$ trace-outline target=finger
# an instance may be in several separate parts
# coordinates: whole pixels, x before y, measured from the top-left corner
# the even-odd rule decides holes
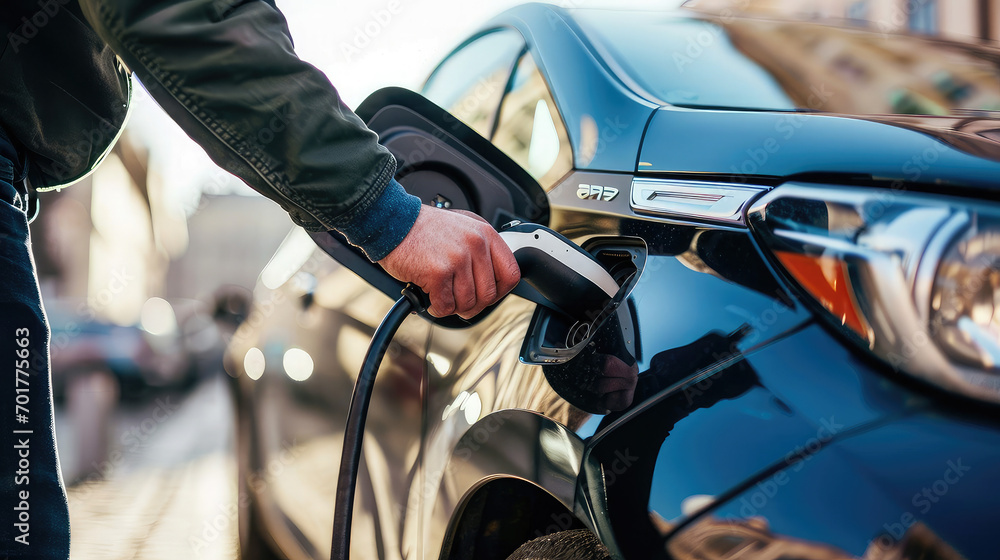
[[[453,288],[455,303],[455,309],[454,313],[464,317],[470,313],[476,307],[477,299],[476,286],[474,278],[473,259],[471,255],[474,251],[473,246],[467,246],[468,253],[463,261],[457,265]]]
[[[499,300],[489,244],[484,238],[481,249],[472,253],[472,270],[477,300],[473,309],[461,315],[464,319],[469,319],[477,315],[490,305]]]
[[[517,284],[521,277],[519,267],[510,249],[498,233],[491,236],[490,249],[490,253],[493,265],[494,274],[497,293],[497,297],[503,297],[513,289]]]
[[[432,316],[439,317],[444,317],[455,313],[455,300],[453,290],[454,278],[450,276],[444,276],[432,287],[423,288],[428,294],[432,305],[427,310]]]

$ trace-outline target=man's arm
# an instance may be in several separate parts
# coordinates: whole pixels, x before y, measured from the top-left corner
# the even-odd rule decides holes
[[[401,281],[414,281],[431,295],[431,313],[472,316],[510,290],[517,281],[517,268],[509,251],[489,226],[471,218],[420,206],[419,200],[406,193],[393,179],[396,162],[375,136],[343,102],[324,74],[296,57],[285,20],[273,5],[257,0],[79,0],[84,13],[99,34],[137,74],[157,102],[220,165],[287,210],[294,222],[311,231],[338,230]]]
[[[296,223],[312,231],[346,228],[370,209],[389,184],[396,166],[390,153],[377,144],[377,138],[345,104],[323,74],[296,57],[284,18],[274,7],[260,0],[80,0],[82,10],[100,36],[115,50],[164,109],[222,167],[234,173],[258,191],[279,203]],[[416,220],[416,207],[408,207],[400,219]]]

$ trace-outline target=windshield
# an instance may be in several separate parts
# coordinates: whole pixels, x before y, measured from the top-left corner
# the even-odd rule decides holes
[[[975,45],[948,42],[917,36],[884,34],[871,30],[800,22],[737,18],[714,18],[692,14],[579,10],[573,16],[600,53],[641,88],[665,103],[689,107],[773,110],[801,110],[861,114],[968,115],[1000,110],[1000,50]]]

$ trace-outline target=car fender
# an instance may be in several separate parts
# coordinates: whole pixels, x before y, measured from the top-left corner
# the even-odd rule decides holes
[[[444,469],[437,477],[436,491],[428,505],[433,513],[427,542],[430,550],[441,550],[446,541],[447,533],[453,529],[461,517],[463,506],[474,492],[486,484],[500,478],[519,479],[549,494],[568,510],[573,512],[577,485],[584,451],[584,441],[567,427],[540,414],[525,410],[507,409],[488,414],[473,424],[458,440]],[[428,473],[427,487],[435,486],[432,473]]]

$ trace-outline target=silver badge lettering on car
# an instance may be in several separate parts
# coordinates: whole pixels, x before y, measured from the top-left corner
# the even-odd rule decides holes
[[[578,197],[583,200],[599,200],[608,202],[614,199],[619,193],[619,189],[613,187],[609,187],[594,185],[580,184],[577,193]]]

